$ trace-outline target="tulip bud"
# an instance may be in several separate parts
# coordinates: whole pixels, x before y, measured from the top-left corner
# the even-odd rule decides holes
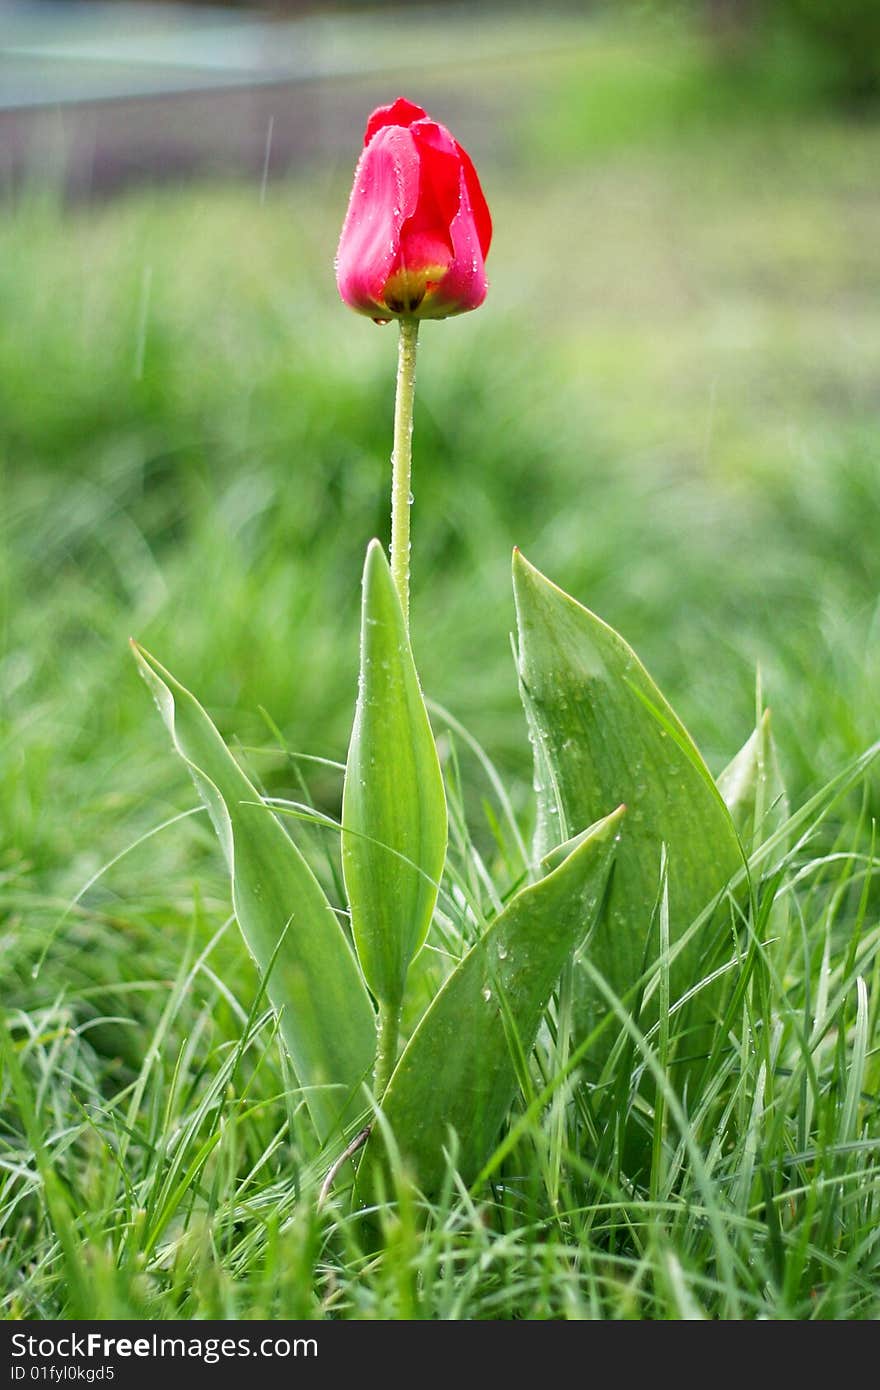
[[[486,295],[485,262],[492,235],[491,217],[471,159],[445,127],[431,120],[421,108],[401,97],[390,106],[378,108],[370,118],[336,257],[337,284],[342,299],[352,308],[380,322],[393,318],[440,319],[479,307]]]

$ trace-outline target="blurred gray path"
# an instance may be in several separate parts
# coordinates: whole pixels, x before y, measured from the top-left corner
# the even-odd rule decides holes
[[[78,195],[103,191],[125,182],[205,171],[241,172],[265,166],[273,173],[345,149],[350,158],[352,133],[360,130],[367,107],[405,92],[416,99],[424,92],[453,100],[463,140],[477,124],[491,118],[498,138],[497,99],[484,90],[484,76],[518,60],[540,61],[540,54],[566,46],[576,22],[550,11],[481,4],[416,7],[402,11],[357,11],[277,20],[242,10],[124,3],[66,3],[62,0],[0,0],[0,182],[13,188],[23,179],[51,177]]]

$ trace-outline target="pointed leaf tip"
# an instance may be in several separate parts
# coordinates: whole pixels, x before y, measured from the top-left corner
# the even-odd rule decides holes
[[[546,877],[568,864],[587,841],[595,843],[604,838],[613,828],[616,833],[627,809],[624,805],[620,805],[609,815],[601,820],[590,825],[561,844],[557,845],[541,858],[540,863]]]
[[[154,655],[134,639],[129,639],[133,655],[141,670],[142,674],[147,674],[151,680],[157,678],[172,690],[176,690],[191,699],[195,699],[158,660]]]
[[[384,580],[388,590],[393,591],[395,600],[399,603],[393,583],[389,561],[383,545],[378,539],[374,538],[368,545],[365,557],[362,580],[364,591],[370,585],[381,584]]]
[[[717,784],[747,853],[752,853],[760,844],[783,826],[789,815],[789,805],[772,730],[770,712],[768,707],[762,713],[757,725],[739,751],[717,780]]]
[[[518,577],[524,578],[528,577],[530,573],[537,573],[522,551],[518,546],[514,546],[512,557],[512,565],[515,579]]]

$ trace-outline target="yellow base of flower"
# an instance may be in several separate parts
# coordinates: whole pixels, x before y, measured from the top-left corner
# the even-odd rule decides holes
[[[448,267],[437,265],[422,267],[418,270],[402,269],[395,272],[386,282],[383,293],[383,303],[392,316],[431,317],[430,304],[432,293],[444,278]]]

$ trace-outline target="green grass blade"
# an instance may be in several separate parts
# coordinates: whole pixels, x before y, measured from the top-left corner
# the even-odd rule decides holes
[[[857,1012],[853,1033],[850,1065],[846,1092],[841,1113],[838,1138],[840,1143],[846,1143],[857,1139],[859,1134],[859,1113],[863,1093],[868,1041],[868,995],[864,979],[860,976],[856,978]]]
[[[447,807],[436,746],[423,699],[401,608],[382,547],[376,540],[368,548],[364,572],[359,693],[346,770],[342,815],[342,858],[355,942],[367,984],[380,1001],[396,1007],[402,999],[408,966],[424,942],[432,918],[446,855],[448,830]]]
[[[244,939],[262,974],[272,965],[266,992],[280,1019],[280,1029],[320,1139],[332,1137],[361,1109],[360,1085],[371,1076],[375,1047],[375,1016],[351,949],[327,899],[305,860],[233,757],[201,705],[153,657],[133,643],[139,669],[152,692],[177,752],[185,761],[212,820],[230,870],[234,908]]]
[[[623,807],[597,825],[563,864],[538,883],[520,890],[451,974],[416,1028],[394,1072],[382,1108],[403,1158],[425,1190],[436,1191],[445,1173],[444,1151],[453,1130],[458,1136],[457,1164],[464,1181],[471,1181],[488,1158],[517,1087],[516,1056],[531,1052],[545,1007],[565,963],[591,925],[602,898],[613,854],[617,851]]]
[[[669,936],[672,947],[744,864],[732,820],[691,738],[633,652],[616,632],[546,579],[516,551],[514,558],[514,585],[518,622],[521,689],[534,749],[539,802],[538,853],[544,855],[611,804],[627,805],[627,832],[620,845],[608,908],[589,943],[590,960],[619,996],[624,996],[659,952],[659,942],[651,939],[652,914],[657,898],[664,844],[667,852]],[[672,998],[680,997],[706,970],[718,933],[709,921],[674,957],[668,985]],[[579,972],[577,1026],[582,1037],[591,1031],[606,1005],[596,996],[587,972]],[[692,1031],[712,1015],[716,991],[703,990],[690,1009],[687,1024]],[[690,1031],[684,1050],[692,1054],[700,1045],[699,1033]],[[642,1025],[647,1029],[656,1016],[656,999]],[[605,1042],[590,1061],[601,1065]]]
[[[89,1290],[89,1272],[83,1256],[81,1234],[77,1229],[74,1215],[75,1205],[54,1161],[39,1121],[31,1087],[16,1054],[16,1047],[10,1035],[7,1013],[0,1007],[0,1068],[5,1068],[10,1075],[12,1095],[15,1099],[26,1138],[33,1155],[42,1188],[48,1220],[60,1247],[65,1270],[70,1313],[74,1318],[88,1316],[90,1311]]]

